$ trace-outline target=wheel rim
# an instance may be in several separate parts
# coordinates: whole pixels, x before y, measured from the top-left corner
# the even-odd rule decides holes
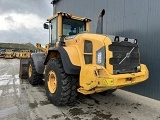
[[[51,93],[55,93],[57,86],[57,80],[56,75],[54,71],[50,71],[48,75],[48,86],[49,90]]]
[[[32,73],[32,67],[30,63],[28,73],[29,77],[31,77]]]

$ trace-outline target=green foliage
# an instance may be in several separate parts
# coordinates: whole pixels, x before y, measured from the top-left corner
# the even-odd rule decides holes
[[[11,49],[24,50],[24,49],[27,50],[36,50],[36,48],[33,44],[29,43],[24,44],[12,43],[0,43],[0,49]]]

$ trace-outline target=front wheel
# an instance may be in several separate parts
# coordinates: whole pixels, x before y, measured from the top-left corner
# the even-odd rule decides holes
[[[35,68],[34,62],[32,58],[29,60],[28,69],[28,75],[29,83],[32,85],[36,85],[42,83],[43,74],[38,74]]]
[[[77,95],[77,89],[78,77],[73,75],[69,75],[65,73],[62,63],[60,59],[51,59],[47,64],[46,68],[45,77],[45,86],[46,94],[51,103],[57,106],[59,106],[67,104],[72,102],[76,99]]]

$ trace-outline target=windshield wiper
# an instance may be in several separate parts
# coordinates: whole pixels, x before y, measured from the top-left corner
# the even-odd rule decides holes
[[[126,56],[118,63],[121,64],[125,59],[130,57],[130,55],[134,49],[136,47],[133,47],[130,52],[126,53]]]

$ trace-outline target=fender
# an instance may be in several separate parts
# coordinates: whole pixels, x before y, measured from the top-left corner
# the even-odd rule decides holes
[[[60,55],[64,69],[67,74],[71,74],[76,75],[80,74],[80,66],[76,66],[72,64],[69,58],[68,54],[64,48],[60,46],[61,47],[53,48],[55,47],[50,47],[50,50],[49,48],[48,53],[45,60],[44,64],[46,65],[49,59],[49,54],[52,52],[58,52]]]
[[[38,74],[43,74],[45,66],[44,63],[46,56],[44,53],[32,53],[31,58],[32,58],[34,62],[35,68]]]

